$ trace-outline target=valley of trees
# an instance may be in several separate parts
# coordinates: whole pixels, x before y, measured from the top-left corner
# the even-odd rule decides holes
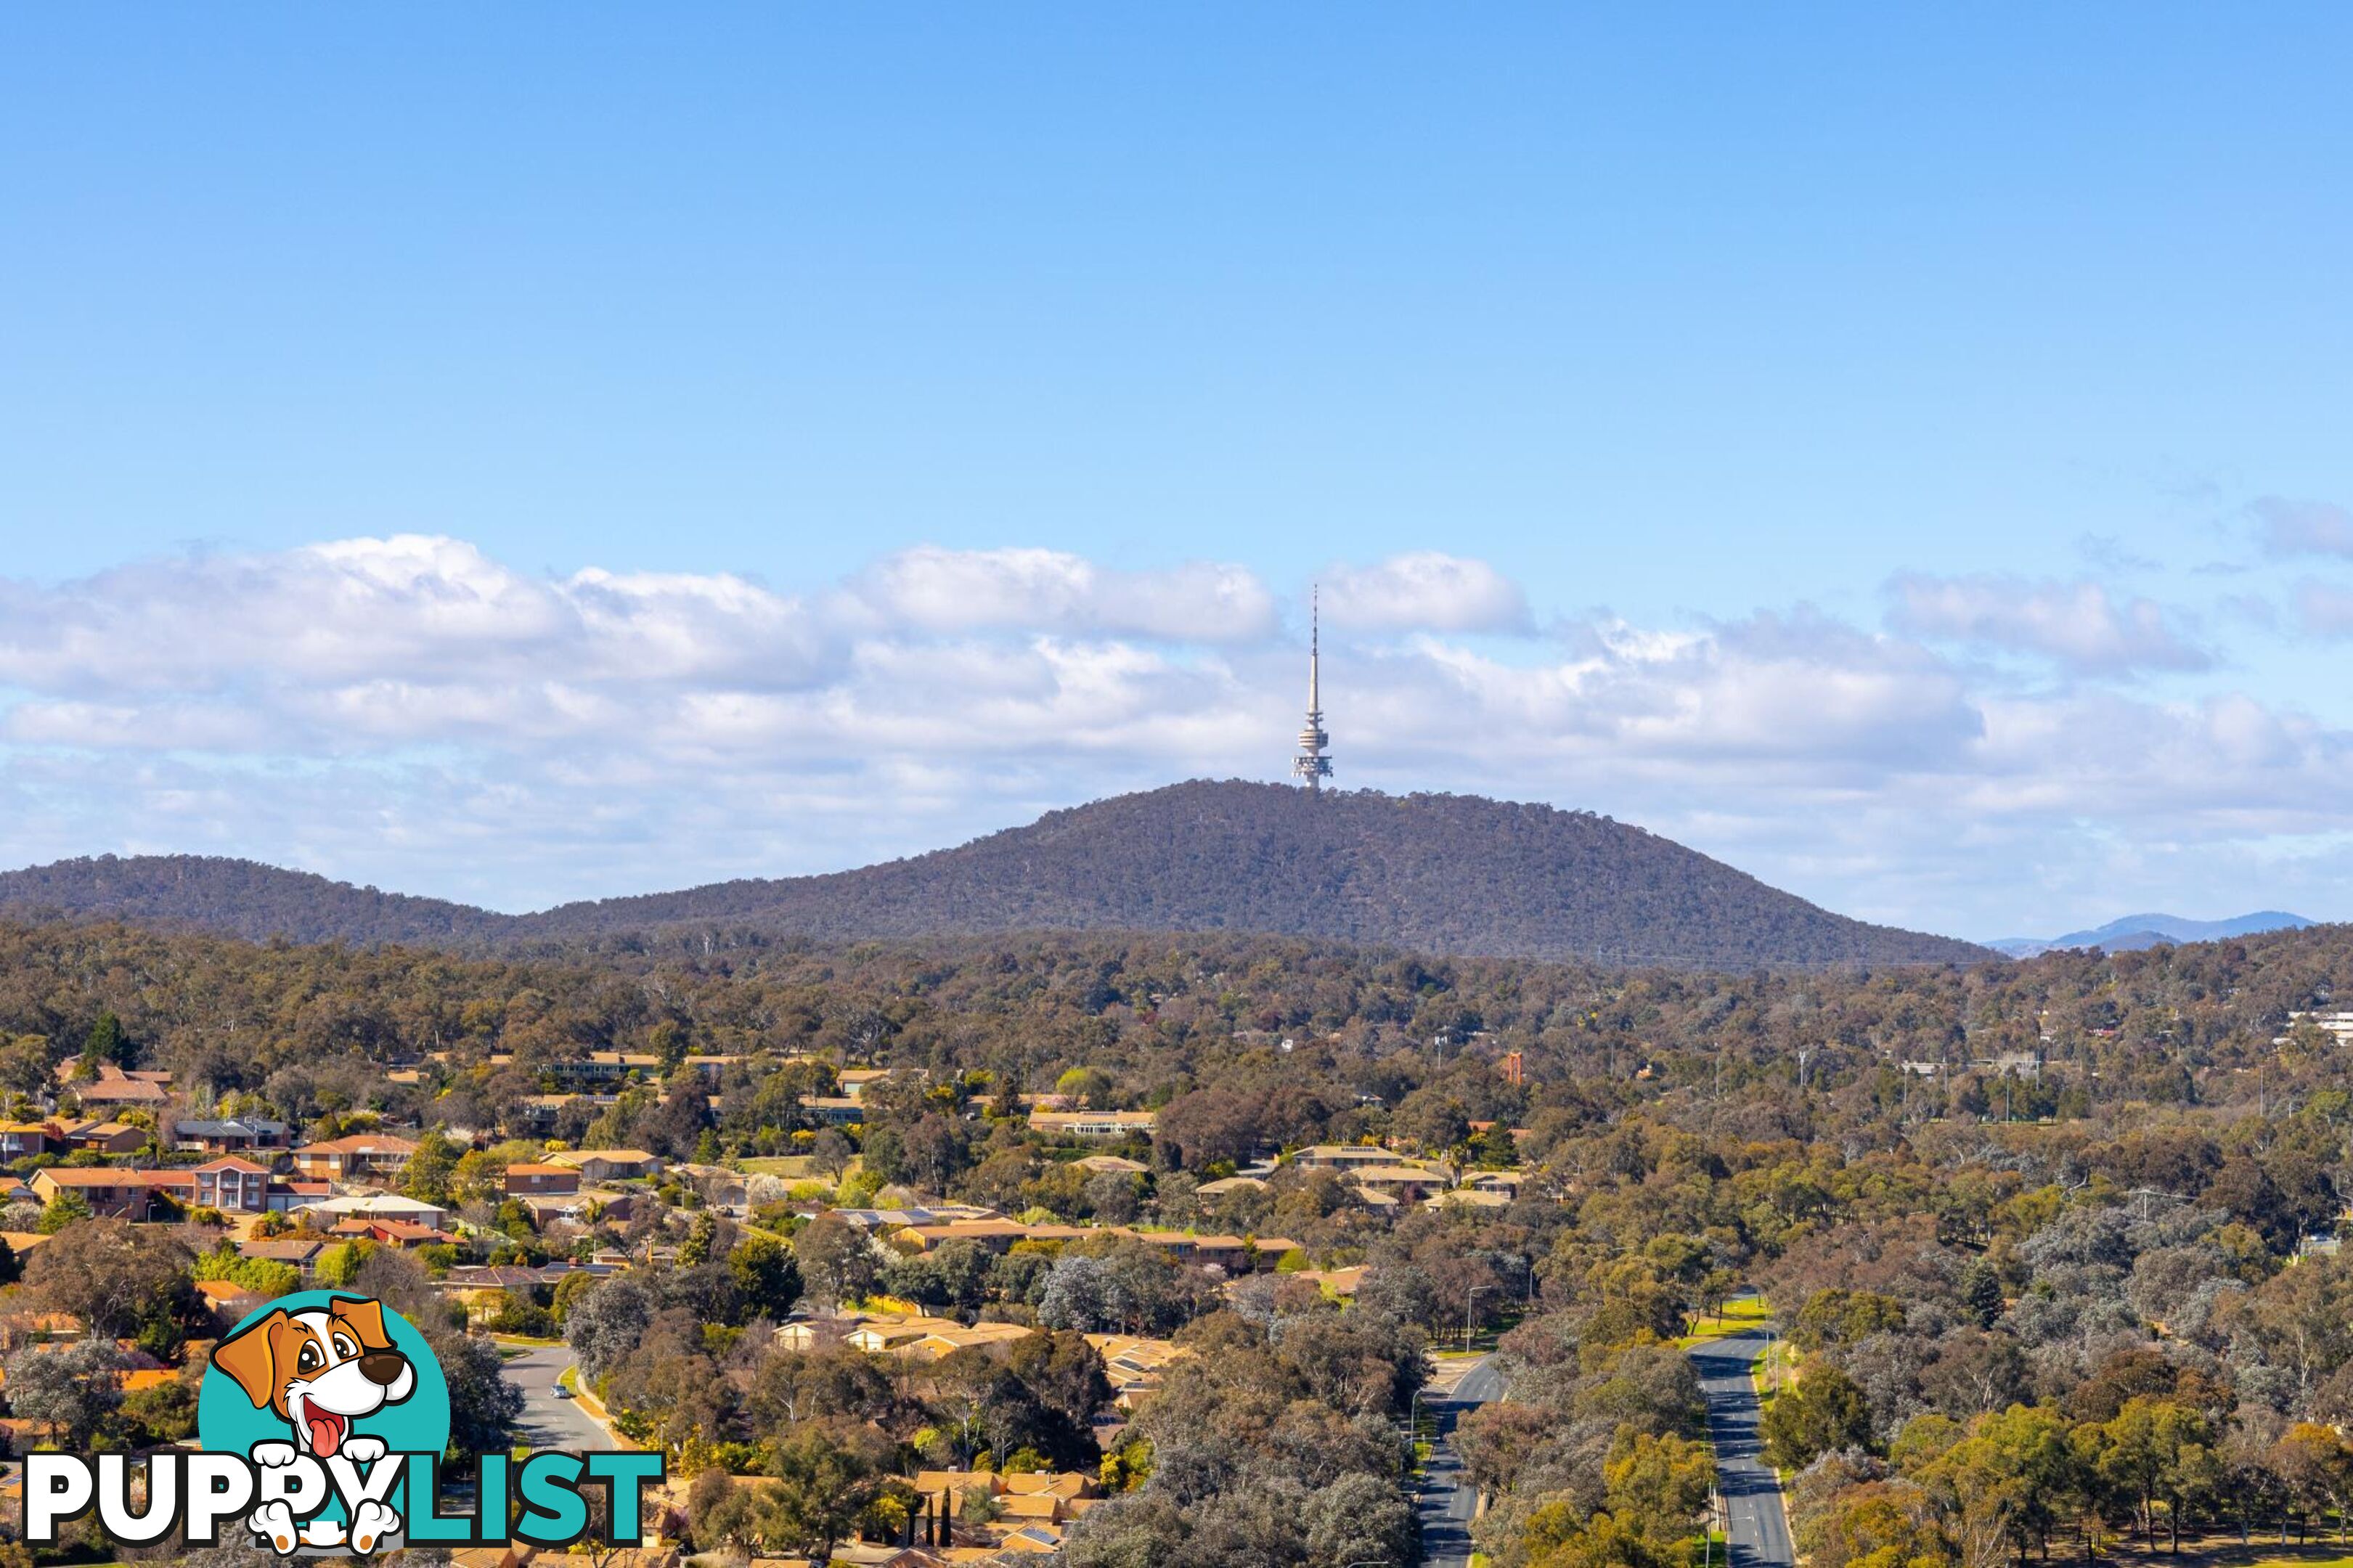
[[[373,1116],[514,1134],[554,1062],[592,1050],[647,1051],[661,1068],[562,1136],[708,1161],[805,1152],[823,1173],[817,1198],[755,1188],[752,1226],[732,1228],[680,1189],[629,1225],[683,1247],[677,1268],[631,1272],[547,1304],[614,1405],[690,1468],[765,1479],[700,1488],[697,1536],[773,1550],[902,1507],[913,1467],[976,1459],[1093,1468],[1113,1495],[1073,1524],[1064,1554],[1082,1568],[1169,1563],[1241,1568],[1396,1558],[1409,1539],[1398,1431],[1439,1345],[1470,1327],[1499,1349],[1513,1396],[1465,1418],[1461,1451],[1493,1501],[1478,1529],[1497,1568],[1663,1568],[1686,1562],[1711,1475],[1695,1379],[1677,1340],[1739,1289],[1762,1290],[1798,1358],[1764,1429],[1814,1568],[1962,1568],[2344,1529],[2353,1495],[2353,1268],[2329,1247],[2353,1173],[2348,1051],[2309,1020],[2353,969],[2353,931],[2335,927],[2109,957],[2076,952],[1969,967],[1710,974],[1497,960],[1438,960],[1274,938],[1034,936],[825,947],[742,933],[628,940],[533,956],[244,943],[107,925],[0,928],[0,1089],[42,1074],[112,1016],[124,1057],[328,1131]],[[1107,1237],[991,1255],[952,1245],[893,1262],[853,1244],[828,1203],[873,1196],[877,1184],[1061,1220],[1196,1226],[1295,1241],[1300,1256],[1237,1287]],[[1532,1175],[1508,1206],[1377,1213],[1331,1173],[1286,1167],[1263,1190],[1200,1188],[1266,1149],[1366,1139]],[[826,1307],[874,1290],[1032,1331],[1008,1357],[960,1352],[910,1377],[832,1349],[786,1350],[762,1326],[801,1300]],[[1191,1350],[1105,1452],[1089,1427],[1103,1394],[1082,1332],[1165,1333]],[[1022,1090],[1158,1110],[1158,1136],[1112,1146],[1148,1169],[1092,1173],[1021,1115]],[[924,1069],[875,1089],[855,1135],[809,1124],[797,1100],[863,1062]],[[1368,1270],[1345,1302],[1294,1274],[1360,1265]],[[386,1083],[384,1063],[448,1052],[417,1085]],[[744,1058],[707,1087],[688,1054]]]

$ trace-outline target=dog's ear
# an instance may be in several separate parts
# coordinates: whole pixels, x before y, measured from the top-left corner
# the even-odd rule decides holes
[[[210,1363],[234,1378],[257,1408],[269,1406],[277,1392],[276,1359],[272,1342],[277,1330],[290,1321],[283,1310],[275,1310],[248,1328],[215,1345]]]
[[[348,1323],[355,1331],[362,1346],[367,1349],[384,1350],[393,1348],[384,1323],[383,1310],[380,1302],[371,1299],[339,1299],[331,1303],[330,1318]]]

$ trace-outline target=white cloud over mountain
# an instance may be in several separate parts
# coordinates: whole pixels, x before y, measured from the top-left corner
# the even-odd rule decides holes
[[[398,535],[266,553],[197,552],[144,561],[60,585],[0,581],[0,858],[11,864],[106,849],[232,852],[508,908],[733,876],[823,869],[937,846],[1096,795],[1199,774],[1281,777],[1301,700],[1302,607],[1241,566],[1203,563],[1124,572],[1058,552],[909,550],[839,581],[776,588],[729,574],[522,573],[460,540]],[[2195,858],[2334,878],[2353,811],[2342,784],[2353,736],[2233,691],[2166,700],[2101,676],[2198,668],[2203,658],[2164,610],[2092,584],[1901,577],[1885,630],[1802,610],[1681,627],[1569,622],[1538,636],[1524,594],[1489,563],[1420,552],[1326,574],[1326,694],[1343,784],[1472,791],[1611,811],[1852,912],[1981,932],[2036,900],[2137,888]],[[1985,647],[2045,659],[2071,676],[2055,689],[2009,679],[1968,654]]]
[[[1431,551],[1403,552],[1368,566],[1342,564],[1330,571],[1322,585],[1323,599],[1335,626],[1370,631],[1510,632],[1525,630],[1530,616],[1522,589],[1487,563]]]
[[[2211,660],[2173,625],[2161,606],[2145,597],[2121,600],[2102,584],[2090,580],[2031,582],[1999,574],[1948,577],[1903,574],[1890,582],[1891,623],[1901,630],[1929,639],[1981,645],[1991,649],[2043,657],[2070,670],[2110,674],[2138,669],[2200,669]]]

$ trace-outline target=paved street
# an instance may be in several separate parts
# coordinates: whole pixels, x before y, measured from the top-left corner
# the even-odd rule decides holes
[[[1730,1568],[1794,1568],[1794,1553],[1778,1478],[1763,1461],[1757,1436],[1760,1409],[1751,1380],[1751,1368],[1765,1352],[1767,1342],[1763,1334],[1745,1334],[1704,1342],[1690,1351],[1707,1398],[1709,1435],[1714,1449],[1727,1520]]]
[[[1472,1548],[1469,1531],[1476,1510],[1476,1490],[1464,1477],[1451,1440],[1457,1417],[1478,1405],[1502,1397],[1504,1382],[1492,1356],[1480,1358],[1456,1383],[1450,1395],[1424,1397],[1421,1407],[1434,1415],[1440,1434],[1416,1499],[1422,1544],[1422,1562],[1426,1568],[1469,1568]]]
[[[503,1376],[524,1391],[526,1405],[518,1426],[519,1441],[533,1448],[577,1451],[609,1450],[617,1447],[608,1434],[575,1400],[556,1398],[554,1392],[559,1375],[573,1365],[572,1352],[563,1345],[535,1349],[504,1363]]]

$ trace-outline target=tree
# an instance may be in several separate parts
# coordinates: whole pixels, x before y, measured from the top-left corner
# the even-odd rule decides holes
[[[592,1383],[610,1373],[638,1346],[651,1324],[657,1306],[654,1292],[634,1272],[610,1277],[574,1303],[565,1325],[565,1341],[574,1352],[583,1376]]]
[[[119,1220],[90,1219],[56,1233],[31,1258],[25,1275],[28,1291],[45,1310],[69,1314],[86,1324],[93,1337],[110,1340],[130,1337],[145,1326],[172,1321],[193,1322],[197,1309],[188,1271],[195,1258],[189,1247],[167,1232]]]
[[[29,1097],[42,1095],[53,1087],[54,1079],[47,1041],[39,1035],[0,1035],[0,1089]]]
[[[1799,1386],[1780,1391],[1760,1422],[1759,1434],[1770,1462],[1784,1469],[1802,1469],[1821,1453],[1871,1446],[1872,1429],[1869,1408],[1862,1390],[1846,1373],[1832,1365],[1810,1366]]]
[[[119,1375],[130,1363],[111,1339],[93,1337],[62,1347],[32,1349],[12,1359],[7,1366],[7,1394],[16,1415],[44,1426],[60,1447],[69,1451],[88,1451],[95,1436],[121,1404]]]
[[[2348,1505],[2353,1505],[2353,1454],[2334,1428],[2312,1423],[2296,1423],[2273,1446],[2268,1459],[2300,1504],[2316,1514],[2331,1505],[2337,1510],[2340,1542],[2348,1533]]]
[[[690,1226],[688,1236],[679,1247],[675,1259],[676,1266],[682,1269],[694,1268],[710,1261],[719,1239],[719,1215],[713,1211],[706,1208],[696,1215]]]
[[[1655,1545],[1639,1522],[1629,1522],[1612,1512],[1596,1512],[1581,1521],[1573,1517],[1572,1504],[1556,1503],[1537,1510],[1530,1519],[1527,1537],[1536,1548],[1528,1558],[1528,1568],[1677,1568],[1681,1558]]]
[[[1622,1427],[1602,1468],[1609,1507],[1615,1514],[1642,1522],[1664,1543],[1694,1536],[1715,1483],[1715,1470],[1709,1445],[1673,1436],[1655,1436],[1630,1427]]]
[[[836,1128],[827,1127],[816,1132],[810,1147],[810,1158],[813,1167],[830,1179],[839,1180],[856,1154],[856,1150],[848,1138]]]
[[[759,1489],[759,1532],[769,1545],[806,1555],[815,1562],[829,1562],[835,1546],[852,1531],[862,1516],[892,1489],[904,1487],[889,1477],[868,1444],[819,1426],[796,1432],[778,1446],[772,1471],[776,1479]]]
[[[128,1037],[119,1018],[111,1010],[101,1011],[86,1037],[83,1052],[83,1064],[92,1068],[103,1064],[127,1069],[134,1066],[137,1058],[137,1047]]]
[[[1989,1330],[1999,1319],[2006,1304],[1999,1275],[1989,1262],[1980,1258],[1972,1261],[1963,1277],[1961,1287],[1963,1305],[1980,1328]]]
[[[2066,1419],[2047,1407],[2013,1406],[2006,1412],[1984,1414],[1970,1423],[1966,1436],[1918,1468],[1918,1478],[1936,1498],[1968,1568],[1991,1568],[2006,1549],[2014,1549],[2022,1563],[2031,1544],[2047,1542],[2063,1500],[2079,1487],[2081,1472]]]
[[[403,1191],[413,1199],[447,1206],[457,1199],[456,1175],[462,1154],[459,1146],[438,1123],[426,1129],[417,1140],[416,1150],[403,1173]]]
[[[839,1214],[829,1211],[816,1215],[794,1238],[792,1246],[802,1279],[812,1294],[835,1308],[860,1300],[873,1292],[881,1266],[866,1233]]]
[[[757,1373],[748,1400],[752,1417],[759,1429],[781,1429],[827,1418],[877,1422],[889,1415],[897,1401],[892,1380],[876,1359],[844,1344],[810,1352],[785,1351],[765,1358]]]
[[[595,1274],[575,1270],[565,1274],[554,1289],[551,1299],[551,1313],[560,1327],[567,1324],[573,1308],[600,1282]]]
[[[1091,1429],[1094,1415],[1112,1401],[1113,1392],[1102,1353],[1080,1333],[1039,1332],[1015,1343],[1008,1366],[1050,1419],[1054,1457],[1067,1463],[1092,1463],[1093,1446]]]
[[[1090,1067],[1074,1067],[1062,1073],[1056,1082],[1055,1093],[1089,1109],[1103,1109],[1109,1105],[1114,1086],[1110,1076],[1097,1068]]]
[[[746,1313],[779,1321],[788,1313],[802,1293],[802,1279],[791,1247],[768,1236],[754,1235],[738,1244],[728,1258],[727,1267]]]
[[[314,1270],[320,1282],[331,1288],[344,1289],[351,1287],[369,1257],[375,1249],[375,1244],[368,1238],[353,1237],[326,1250],[319,1256]]]
[[[2095,1463],[2101,1477],[2134,1500],[2145,1541],[2154,1542],[2156,1500],[2166,1500],[2178,1548],[2180,1508],[2196,1482],[2203,1479],[2211,1453],[2211,1434],[2202,1413],[2170,1401],[2142,1395],[2129,1399],[2117,1416],[2099,1428],[2104,1446]]]
[[[42,1209],[37,1226],[39,1234],[55,1236],[94,1217],[94,1211],[78,1191],[68,1188],[60,1190]]]
[[[450,1446],[463,1456],[504,1451],[512,1445],[514,1426],[523,1414],[524,1397],[521,1389],[503,1376],[498,1346],[485,1336],[452,1331],[428,1336],[449,1392]]]

